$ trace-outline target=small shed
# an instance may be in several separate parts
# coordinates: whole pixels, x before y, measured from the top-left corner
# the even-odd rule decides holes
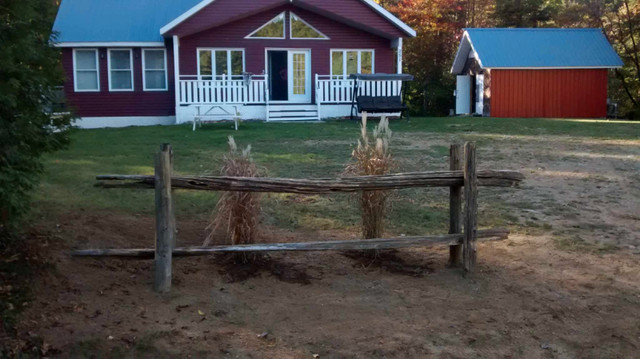
[[[549,28],[540,29],[492,28],[478,29],[465,29],[451,72],[457,76],[456,99],[456,114],[473,114],[496,117],[587,118],[601,118],[607,115],[607,86],[609,69],[622,67],[623,63],[600,29],[571,29]]]

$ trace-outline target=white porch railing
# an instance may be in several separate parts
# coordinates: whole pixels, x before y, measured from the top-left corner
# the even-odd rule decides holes
[[[268,75],[263,75],[253,75],[247,78],[239,76],[230,77],[226,76],[216,76],[211,79],[203,79],[203,76],[181,76],[179,82],[179,105],[227,104],[268,104],[269,93],[268,80]],[[319,75],[315,74],[315,94],[316,104],[351,104],[353,99],[353,91],[354,79],[336,78],[330,75]],[[401,96],[401,81],[361,81],[358,90],[358,94],[364,96]]]
[[[212,79],[201,79],[204,77],[194,76],[181,76],[179,82],[179,97],[180,105],[209,104],[265,104],[268,97],[267,75],[254,75],[245,79],[246,78],[229,77],[224,75],[222,76],[216,76]]]
[[[327,104],[339,104],[352,103],[353,97],[353,93],[354,79],[336,78],[330,75],[316,75],[316,98],[318,103]],[[363,96],[401,96],[402,85],[401,81],[361,81],[358,88],[358,95]]]

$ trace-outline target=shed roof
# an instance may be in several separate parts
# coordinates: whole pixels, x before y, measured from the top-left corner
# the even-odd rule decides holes
[[[534,69],[553,68],[615,68],[623,65],[621,60],[604,35],[601,29],[519,28],[487,28],[483,29],[471,28],[465,31],[452,68],[452,73],[461,73],[464,69],[465,64],[470,53],[476,57],[482,68],[530,68]]]

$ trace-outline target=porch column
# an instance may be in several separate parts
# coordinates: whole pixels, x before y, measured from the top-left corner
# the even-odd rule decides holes
[[[397,73],[400,74],[404,71],[402,70],[403,62],[403,38],[398,38],[396,47],[397,49]]]
[[[175,107],[176,123],[178,123],[178,117],[180,105],[180,74],[179,51],[179,38],[176,34],[173,37],[173,46],[174,68],[174,75],[175,97]]]

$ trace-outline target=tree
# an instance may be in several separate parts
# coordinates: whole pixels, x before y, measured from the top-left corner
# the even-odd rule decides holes
[[[620,101],[620,108],[623,116],[634,119],[640,119],[640,0],[614,0],[607,3],[607,8],[602,18],[601,26],[605,29],[605,33],[616,49],[625,64],[623,68],[615,70],[616,75],[610,90],[615,97]]]
[[[50,45],[50,38],[54,7],[51,0],[3,0],[1,5],[0,44],[0,246],[26,213],[29,207],[29,195],[37,184],[38,176],[42,172],[41,156],[45,153],[63,148],[68,142],[69,116],[54,116],[50,114],[49,105],[55,97],[55,86],[62,84],[63,80],[58,51]]]
[[[551,19],[552,8],[559,6],[560,0],[549,2],[545,0],[496,0],[496,5],[495,16],[499,27],[540,27]]]
[[[461,29],[465,24],[465,0],[400,0],[396,5],[389,8],[393,12],[402,20],[417,31],[417,37],[406,40],[404,48],[404,66],[408,72],[415,76],[416,80],[412,83],[408,98],[413,111],[425,115],[447,115],[453,104],[453,95],[454,78],[449,72],[462,33]]]

